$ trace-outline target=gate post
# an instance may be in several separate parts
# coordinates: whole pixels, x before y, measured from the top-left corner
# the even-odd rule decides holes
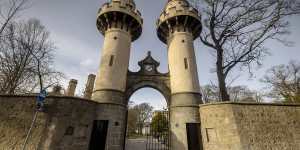
[[[124,133],[126,118],[127,104],[125,95],[126,89],[127,74],[128,70],[130,53],[131,43],[139,38],[142,32],[142,18],[140,13],[136,8],[136,6],[133,0],[111,0],[106,3],[99,9],[97,17],[97,28],[104,36],[104,41],[102,51],[102,56],[98,73],[96,78],[95,87],[92,97],[92,100],[99,103],[102,103],[104,107],[97,109],[97,119],[102,120],[109,120],[107,135],[106,150],[119,150],[123,149],[124,143]]]
[[[200,95],[194,94],[174,94],[176,95],[172,95],[170,111],[170,116],[171,142],[171,150],[192,150],[188,148],[188,139],[189,137],[188,132],[187,125],[191,123],[199,123],[200,121],[199,109],[199,105],[195,103],[202,97]],[[191,105],[187,105],[191,103],[193,104]]]
[[[171,150],[188,150],[188,146],[187,131],[186,127],[187,123],[200,123],[199,110],[199,105],[201,101],[200,87],[198,77],[196,59],[194,49],[194,40],[200,36],[202,28],[200,15],[196,9],[192,7],[187,0],[169,0],[163,12],[160,16],[157,23],[157,35],[161,41],[168,45],[168,55],[170,75],[171,93],[170,109],[171,117],[170,115],[171,131]]]

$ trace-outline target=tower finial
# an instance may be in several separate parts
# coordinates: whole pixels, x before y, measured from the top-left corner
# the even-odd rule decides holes
[[[151,51],[149,51],[147,52],[148,56],[151,56]]]

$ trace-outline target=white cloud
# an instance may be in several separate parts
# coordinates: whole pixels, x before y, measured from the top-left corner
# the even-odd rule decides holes
[[[95,63],[92,59],[86,59],[80,62],[80,66],[84,68],[88,67],[92,67],[96,64]]]

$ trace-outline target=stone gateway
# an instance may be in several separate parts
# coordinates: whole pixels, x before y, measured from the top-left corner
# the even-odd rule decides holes
[[[159,18],[157,24],[157,34],[160,40],[168,46],[169,74],[163,75],[158,73],[157,68],[159,63],[154,60],[149,53],[147,57],[139,64],[142,70],[137,73],[128,72],[128,70],[131,42],[135,41],[141,34],[143,21],[140,13],[136,8],[134,0],[112,0],[102,6],[99,11],[97,22],[97,26],[99,30],[105,37],[102,51],[102,56],[99,71],[96,79],[95,90],[91,99],[99,103],[105,103],[114,106],[109,110],[111,115],[104,119],[110,122],[118,122],[120,126],[108,126],[108,131],[107,144],[107,149],[121,149],[124,144],[124,134],[126,123],[126,110],[129,96],[137,89],[147,86],[157,89],[163,93],[167,100],[170,113],[171,150],[187,150],[188,146],[186,126],[189,123],[200,124],[199,109],[199,105],[201,102],[201,98],[193,40],[199,37],[201,30],[201,24],[200,17],[197,10],[192,7],[186,0],[169,0],[165,8]],[[110,141],[114,141],[113,145]]]
[[[167,45],[169,73],[162,74],[157,69],[160,63],[153,58],[150,51],[145,58],[139,62],[140,70],[134,73],[128,70],[131,43],[138,39],[142,33],[143,19],[133,0],[110,0],[98,10],[97,27],[104,37],[100,66],[97,76],[90,74],[84,93],[84,98],[74,97],[77,80],[71,80],[66,95],[60,94],[60,88],[55,88],[54,92],[47,96],[44,111],[38,113],[37,118],[26,146],[26,150],[124,150],[129,99],[134,92],[143,87],[150,87],[159,90],[168,102],[169,118],[170,150],[300,150],[300,105],[281,104],[229,103],[202,104],[194,46],[194,40],[198,38],[201,32],[201,18],[198,11],[189,5],[188,0],[168,0],[165,7],[157,21],[157,35],[161,42]],[[0,150],[8,150],[21,149],[35,112],[36,95],[0,95]]]

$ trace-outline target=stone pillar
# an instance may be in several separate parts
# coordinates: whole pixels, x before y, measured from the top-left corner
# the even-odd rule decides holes
[[[137,39],[141,35],[142,29],[142,20],[140,12],[136,8],[135,4],[133,0],[112,0],[102,6],[98,13],[97,24],[98,29],[104,36],[104,40],[100,65],[95,82],[95,88],[92,95],[92,100],[96,102],[105,104],[105,109],[101,109],[97,114],[97,120],[108,120],[109,124],[106,142],[106,150],[122,150],[124,144],[126,121],[127,102],[125,96],[126,84],[130,53],[131,43]]]
[[[95,80],[96,76],[93,74],[89,74],[85,89],[84,94],[84,98],[87,99],[91,99],[94,87]]]
[[[200,36],[201,28],[200,17],[196,9],[186,6],[190,6],[187,0],[169,0],[163,14],[162,12],[157,24],[157,34],[160,40],[168,45],[168,54],[170,77],[171,92],[170,111],[171,144],[171,150],[188,150],[188,146],[187,123],[200,123],[199,111],[198,111],[201,100],[200,87],[198,77],[196,60],[194,50],[194,40]]]
[[[66,94],[66,96],[74,96],[75,94],[75,92],[77,84],[78,81],[74,79],[71,79],[69,82],[68,88]]]

